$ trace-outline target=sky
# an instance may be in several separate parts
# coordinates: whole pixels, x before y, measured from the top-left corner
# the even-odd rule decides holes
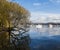
[[[38,23],[43,22],[60,22],[60,0],[12,0],[12,1],[17,3],[21,5],[31,13],[30,21],[31,20],[33,22],[40,22]]]

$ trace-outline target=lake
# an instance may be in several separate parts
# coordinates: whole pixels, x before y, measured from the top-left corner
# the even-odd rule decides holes
[[[31,50],[60,50],[60,27],[58,27],[60,26],[51,28],[47,27],[39,28],[38,26],[38,28],[34,26],[31,26],[29,32],[28,32],[30,36],[31,40],[30,46]]]

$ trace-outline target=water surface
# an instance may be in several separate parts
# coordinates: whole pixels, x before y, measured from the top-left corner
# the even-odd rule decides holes
[[[29,33],[31,40],[31,45],[30,43],[31,50],[60,50],[60,27],[58,26],[59,27],[48,28],[50,27],[37,28],[35,26],[31,26],[30,29]]]

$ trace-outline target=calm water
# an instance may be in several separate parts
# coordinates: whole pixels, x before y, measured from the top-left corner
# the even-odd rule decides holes
[[[30,29],[29,34],[31,39],[31,43],[30,44],[31,50],[60,50],[60,27],[58,26],[59,27],[49,28],[50,27],[37,28],[35,26],[31,26]]]

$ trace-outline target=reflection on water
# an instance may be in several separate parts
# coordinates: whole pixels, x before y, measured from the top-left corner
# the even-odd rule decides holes
[[[36,37],[37,38],[43,36],[49,36],[60,35],[60,27],[52,27],[54,28],[45,27],[41,28],[31,27],[29,33],[32,39],[34,37],[35,38]]]
[[[50,28],[49,27],[37,28],[35,26],[31,26],[30,29],[29,33],[31,40],[31,45],[30,43],[31,49],[32,50],[60,50],[60,27],[56,27]]]

